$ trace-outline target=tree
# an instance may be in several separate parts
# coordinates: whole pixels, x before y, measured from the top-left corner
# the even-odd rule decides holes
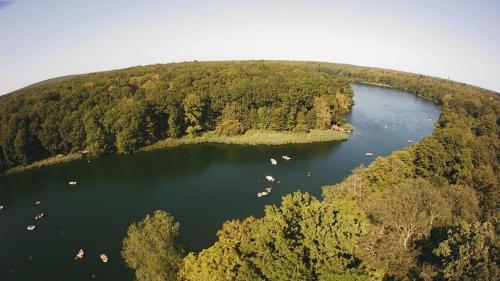
[[[443,241],[435,251],[435,254],[440,257],[443,263],[442,273],[446,280],[455,281],[469,281],[477,280],[492,281],[500,279],[500,257],[498,253],[500,242],[492,224],[488,223],[480,223],[478,222],[471,224],[463,222],[448,231],[448,240]]]
[[[314,108],[316,112],[316,117],[317,127],[321,129],[329,129],[332,124],[333,118],[334,97],[329,95],[322,95],[322,96],[314,98]]]
[[[195,94],[188,94],[184,99],[182,104],[184,111],[186,124],[188,125],[186,132],[188,135],[192,136],[194,135],[203,129],[201,125],[203,116],[202,116],[205,104],[201,97]]]
[[[139,281],[154,281],[177,280],[177,274],[182,258],[183,251],[178,241],[179,231],[179,223],[175,221],[173,217],[167,213],[162,211],[155,211],[151,218],[148,214],[143,221],[133,224],[128,228],[126,237],[123,241],[122,255],[127,266],[135,270],[136,279]]]

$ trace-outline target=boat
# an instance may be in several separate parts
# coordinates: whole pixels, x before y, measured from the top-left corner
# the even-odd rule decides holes
[[[271,187],[267,187],[269,188],[265,188],[265,190],[267,193],[271,193],[272,189]]]
[[[373,156],[373,153],[369,152],[365,153],[366,156]]]
[[[407,143],[413,143],[413,140],[408,140]]]
[[[384,129],[385,127],[387,130],[388,126],[389,125],[384,125]]]
[[[277,165],[277,160],[273,159],[272,157],[270,160],[272,165]]]
[[[312,174],[313,173],[309,172],[307,174],[308,177],[312,176]]]
[[[268,195],[268,192],[264,191],[262,192],[258,192],[257,196],[260,197]]]
[[[77,183],[77,181],[71,181],[67,183],[70,185],[76,185]]]
[[[266,176],[266,180],[268,180],[270,182],[274,182],[275,180],[275,178],[271,176]]]
[[[43,218],[44,217],[44,213],[41,213],[35,216],[36,221],[37,220],[39,220]]]
[[[36,227],[35,225],[29,225],[28,227],[27,225],[27,230],[30,231],[34,230]]]
[[[5,207],[3,205],[0,205],[0,210],[1,210]]]
[[[40,201],[36,201],[35,204],[35,205],[39,205],[41,202]]]
[[[102,261],[102,262],[107,263],[108,261],[108,257],[107,255],[103,253],[104,254],[100,254],[99,256]]]
[[[85,253],[84,253],[83,249],[80,249],[76,255],[75,258],[75,260],[79,259],[83,259]]]
[[[289,160],[292,158],[286,155],[285,155],[281,157],[283,158],[283,159],[288,161]]]

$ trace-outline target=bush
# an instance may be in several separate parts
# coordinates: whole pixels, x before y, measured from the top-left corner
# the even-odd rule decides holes
[[[225,120],[218,125],[215,131],[216,135],[221,136],[232,136],[241,135],[245,133],[246,129],[238,120]]]

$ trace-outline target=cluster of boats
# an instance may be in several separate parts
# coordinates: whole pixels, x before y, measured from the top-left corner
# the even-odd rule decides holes
[[[264,191],[256,193],[258,197],[262,197],[267,195],[271,193],[272,189],[272,187],[266,187]],[[270,183],[274,183],[276,180],[277,179],[272,176],[268,175],[264,178]],[[278,161],[276,159],[272,158],[270,159],[271,165],[277,165],[278,163]],[[287,155],[282,155],[281,158],[287,161],[291,160],[292,158]],[[279,181],[276,182],[279,183]]]
[[[85,251],[81,248],[76,254],[74,260],[76,260],[83,259],[85,255]],[[99,255],[99,257],[103,263],[107,263],[109,259],[107,255],[103,253]],[[35,216],[35,220],[40,220],[44,218],[45,214],[42,212]],[[29,225],[26,227],[27,231],[32,231],[36,229],[36,225]],[[67,183],[70,185],[75,185],[78,183],[75,181],[71,181]],[[35,205],[40,205],[42,201],[37,201],[36,200]],[[0,205],[0,210],[1,210],[5,207],[2,205]],[[61,235],[65,236],[65,234],[61,231]],[[270,193],[270,188],[269,191]]]
[[[74,260],[79,260],[84,258],[85,254],[84,250],[82,249],[80,249],[75,256]],[[103,253],[99,255],[99,257],[103,263],[107,263],[109,259],[107,255]]]

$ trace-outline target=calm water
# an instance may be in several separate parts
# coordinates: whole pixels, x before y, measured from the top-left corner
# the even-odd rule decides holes
[[[306,191],[316,196],[321,196],[321,186],[339,182],[357,166],[370,163],[375,157],[364,156],[367,151],[376,155],[387,155],[408,145],[407,140],[417,140],[431,133],[440,110],[437,106],[401,91],[354,85],[355,105],[347,120],[356,128],[347,141],[321,144],[291,145],[276,147],[203,144],[132,155],[114,155],[97,159],[83,160],[59,166],[30,171],[16,175],[0,177],[0,204],[5,206],[0,212],[0,280],[132,280],[133,273],[125,267],[120,256],[121,242],[129,225],[157,209],[167,210],[181,222],[181,239],[189,251],[198,251],[214,242],[217,230],[225,220],[262,215],[265,204],[278,204],[282,196],[297,190]],[[272,194],[259,199],[256,194],[269,186],[263,178],[269,174],[280,180],[279,184],[273,184]],[[86,257],[80,261],[72,261],[79,248],[86,250]],[[111,259],[107,264],[101,262],[98,255],[105,252]],[[43,220],[35,222],[34,216],[42,211],[47,215]],[[38,227],[32,232],[26,231],[26,225],[34,224]],[[278,159],[278,166],[270,166],[270,157]],[[72,179],[79,182],[72,188],[66,183]],[[281,160],[281,154],[293,157],[290,161]]]

